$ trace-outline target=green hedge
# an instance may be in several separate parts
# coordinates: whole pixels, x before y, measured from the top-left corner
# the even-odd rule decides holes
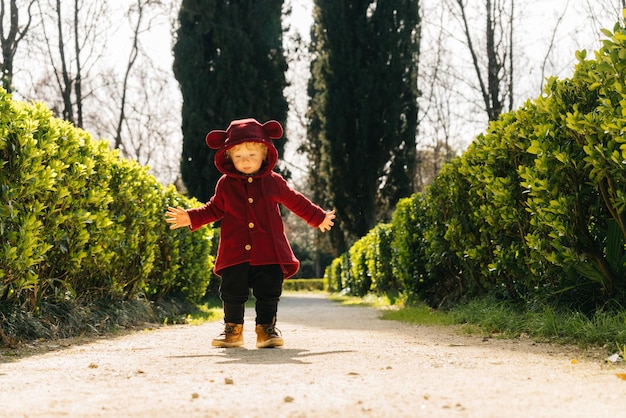
[[[283,291],[323,291],[325,288],[325,284],[323,279],[307,278],[295,279],[291,278],[284,281],[283,284]]]
[[[608,37],[590,61],[584,51],[576,53],[579,61],[572,79],[548,79],[543,95],[491,123],[485,133],[479,135],[463,155],[450,161],[425,191],[399,202],[390,226],[381,226],[389,231],[393,251],[382,253],[376,251],[375,229],[329,266],[326,275],[330,288],[360,295],[366,292],[396,291],[420,298],[435,306],[489,293],[533,305],[538,301],[557,302],[589,311],[612,304],[623,307],[626,300],[626,28],[617,23],[613,32],[602,31]],[[393,267],[393,278],[386,279],[382,288],[372,278],[371,263]]]
[[[213,241],[213,230],[206,228],[193,234],[181,230],[171,231],[164,221],[164,213],[168,205],[194,206],[199,204],[182,196],[171,187],[165,188],[138,163],[120,158],[118,152],[110,150],[106,142],[92,139],[88,133],[52,116],[51,112],[42,104],[26,104],[13,101],[5,91],[0,90],[0,300],[3,305],[22,306],[35,313],[42,301],[74,301],[87,303],[103,299],[131,300],[142,294],[153,300],[168,295],[181,296],[191,301],[199,301],[211,278]]]

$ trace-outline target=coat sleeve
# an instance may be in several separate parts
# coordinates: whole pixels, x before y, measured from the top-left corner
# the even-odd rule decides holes
[[[304,220],[310,226],[316,228],[322,223],[325,218],[325,211],[320,207],[312,202],[302,194],[291,187],[282,176],[276,173],[272,173],[278,190],[279,202],[292,212]]]
[[[216,186],[215,193],[204,206],[187,210],[189,216],[191,221],[190,230],[194,231],[205,225],[222,219],[224,214],[224,202],[222,190],[222,179],[220,179]]]

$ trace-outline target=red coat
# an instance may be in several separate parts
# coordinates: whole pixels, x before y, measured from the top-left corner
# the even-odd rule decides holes
[[[191,231],[209,223],[222,219],[219,247],[214,270],[218,276],[221,270],[232,265],[248,262],[253,265],[280,264],[286,278],[293,276],[299,268],[299,262],[294,255],[284,231],[284,227],[279,209],[280,203],[300,217],[312,227],[318,227],[325,218],[325,211],[301,194],[290,187],[282,176],[273,171],[278,157],[277,151],[270,139],[277,136],[276,125],[266,126],[274,121],[261,125],[252,118],[241,121],[233,121],[227,131],[212,131],[207,136],[207,143],[213,148],[219,147],[215,157],[216,167],[224,174],[217,182],[214,195],[203,207],[188,210],[191,222]],[[225,151],[234,145],[246,141],[263,142],[268,148],[267,160],[256,175],[250,176],[239,173],[225,155]],[[282,127],[279,132],[282,137]]]

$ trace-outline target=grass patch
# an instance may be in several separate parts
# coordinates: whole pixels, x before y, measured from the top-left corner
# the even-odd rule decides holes
[[[389,320],[393,320],[405,322],[413,324],[428,325],[438,325],[443,326],[456,324],[454,317],[446,312],[434,310],[424,304],[425,305],[410,306],[404,307],[397,310],[384,310],[380,319]]]
[[[607,352],[618,353],[624,358],[626,354],[626,311],[598,312],[589,316],[577,311],[545,306],[531,310],[524,309],[518,305],[488,297],[473,300],[456,306],[449,310],[435,310],[422,303],[409,303],[401,297],[392,297],[369,294],[362,298],[331,293],[330,299],[346,306],[366,306],[382,310],[382,319],[400,321],[413,324],[446,326],[451,325],[463,325],[464,332],[472,334],[483,334],[490,337],[507,338],[517,338],[524,335],[538,341],[577,345],[584,349],[592,346],[605,348]]]
[[[200,325],[207,322],[211,322],[223,320],[224,315],[222,306],[222,302],[218,296],[212,296],[208,298],[205,298],[203,304],[197,306],[186,318],[186,323],[193,325]]]
[[[591,346],[605,346],[612,350],[618,348],[622,353],[626,344],[626,311],[605,312],[600,311],[588,316],[578,311],[563,309],[558,309],[551,306],[546,306],[532,310],[524,310],[513,304],[495,301],[489,298],[472,301],[454,308],[449,313],[454,316],[456,323],[472,324],[478,326],[481,331],[490,334],[498,333],[506,337],[516,337],[525,334],[535,339],[563,343],[573,343],[585,348]]]
[[[209,303],[205,303],[205,304],[198,306],[197,310],[192,313],[188,315],[186,323],[193,325],[200,325],[207,322],[212,322],[217,321],[223,319],[223,310],[221,306],[214,306]]]
[[[515,306],[496,301],[490,298],[478,299],[453,307],[448,313],[453,319],[455,323],[467,325],[464,330],[469,333],[482,333],[491,336],[497,334],[501,337],[507,337],[514,338],[526,333],[530,335],[528,326],[522,317],[525,314]]]
[[[337,294],[331,294],[328,298],[345,306],[361,306],[377,308],[382,311],[381,319],[386,320],[395,320],[413,324],[430,325],[452,325],[456,323],[453,316],[443,311],[438,311],[431,308],[424,304],[409,304],[404,297],[396,295],[380,295],[368,294],[361,298],[352,296]]]
[[[486,297],[461,304],[442,314],[445,318],[443,323],[462,324],[465,332],[505,338],[515,338],[526,335],[537,341],[552,342],[564,344],[574,344],[584,349],[592,346],[604,347],[609,351],[624,356],[626,349],[626,311],[605,312],[600,311],[589,316],[577,311],[545,306],[531,310],[526,310],[515,304],[499,301]],[[415,323],[428,323],[428,316],[424,317],[418,308],[414,314],[412,306],[400,310],[407,310],[407,320],[398,315],[397,320]]]
[[[337,293],[329,294],[329,299],[342,305],[349,306],[359,306],[372,307],[380,309],[397,309],[405,305],[405,298],[393,295],[382,295],[368,294],[362,297],[351,296]]]

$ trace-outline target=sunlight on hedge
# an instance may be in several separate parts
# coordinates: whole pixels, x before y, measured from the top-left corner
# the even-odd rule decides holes
[[[94,303],[100,300],[132,300],[140,296],[155,300],[170,295],[179,296],[193,302],[201,300],[211,277],[212,263],[213,231],[207,227],[195,234],[169,230],[162,217],[168,205],[191,207],[200,204],[178,194],[172,186],[164,187],[137,162],[123,159],[105,141],[92,139],[88,133],[52,116],[52,112],[42,104],[27,104],[14,101],[4,90],[0,90],[0,224],[0,302],[5,306],[23,307],[36,314],[42,302],[76,301],[82,303]]]
[[[571,79],[548,78],[543,95],[523,104],[519,109],[503,115],[476,138],[463,155],[448,162],[428,189],[400,201],[391,223],[377,226],[330,265],[324,274],[329,290],[352,295],[395,293],[404,294],[411,300],[424,301],[432,307],[453,307],[458,301],[491,294],[529,308],[543,304],[557,304],[589,314],[599,309],[620,309],[626,302],[626,28],[618,22],[612,31],[602,30],[606,38],[591,59],[584,50],[577,53],[578,63]]]

